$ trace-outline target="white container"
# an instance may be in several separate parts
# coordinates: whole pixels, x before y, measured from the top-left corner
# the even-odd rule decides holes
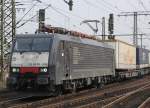
[[[104,42],[106,42],[111,45],[112,45],[115,50],[116,55],[115,53],[116,62],[115,60],[116,64],[116,69],[126,69],[124,70],[129,69],[135,69],[136,67],[136,48],[135,46],[119,40],[115,40],[109,41],[110,40],[106,41]]]

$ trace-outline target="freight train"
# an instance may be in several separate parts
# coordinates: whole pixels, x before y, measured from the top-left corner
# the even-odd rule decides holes
[[[65,90],[72,90],[74,91],[80,88],[91,86],[95,87],[99,87],[104,84],[124,79],[143,75],[149,73],[149,51],[141,48],[137,48],[134,46],[124,42],[117,40],[113,40],[101,41],[95,37],[91,37],[81,33],[75,32],[65,32],[61,30],[56,32],[52,30],[52,32],[46,33],[31,34],[17,35],[13,43],[12,48],[10,70],[9,77],[7,81],[7,87],[13,89],[40,88],[44,88],[53,93],[61,93]]]

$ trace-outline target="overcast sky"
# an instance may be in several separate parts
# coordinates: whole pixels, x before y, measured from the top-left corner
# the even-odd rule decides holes
[[[118,17],[117,15],[123,12],[145,11],[150,11],[150,0],[73,0],[73,10],[69,11],[68,5],[64,3],[64,0],[41,0],[43,2],[38,2],[39,0],[17,0],[15,1],[20,2],[24,4],[25,5],[17,6],[17,8],[26,8],[24,9],[17,9],[17,21],[19,21],[29,10],[29,12],[23,19],[20,24],[24,23],[24,22],[38,13],[36,12],[40,9],[46,8],[49,4],[50,6],[46,10],[46,24],[56,26],[62,27],[82,32],[89,34],[93,34],[93,32],[88,26],[84,24],[80,25],[80,23],[84,20],[89,19],[93,20],[94,19],[102,21],[102,17],[106,17],[106,35],[108,32],[107,28],[109,15],[111,13],[115,14],[114,15],[114,20],[115,18],[114,25],[114,34],[132,34],[133,32],[133,16],[125,17]],[[38,28],[38,24],[37,22],[38,16],[35,16],[34,18],[23,26],[17,29],[17,33],[24,33],[26,32],[30,33],[34,33],[37,28]],[[147,23],[150,22],[150,16],[138,16],[138,33],[150,33],[150,24]],[[132,37],[127,37],[122,37],[120,38],[126,41],[131,42],[132,42]],[[148,43],[149,40],[145,39],[144,42],[145,45],[150,47]],[[101,22],[99,25],[99,30],[98,34],[102,35],[101,34]]]

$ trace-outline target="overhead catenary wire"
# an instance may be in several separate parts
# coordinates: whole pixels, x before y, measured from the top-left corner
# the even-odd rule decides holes
[[[133,3],[132,4],[130,0],[125,0],[126,2],[129,3],[129,4],[132,8],[135,8],[135,10],[137,10],[137,7]],[[143,2],[140,0],[139,1],[141,5],[141,1],[143,5]],[[139,11],[139,12],[146,12],[146,11]],[[148,11],[147,12],[148,12]],[[143,22],[143,21],[142,21]],[[139,29],[139,28],[138,29]]]
[[[124,10],[120,9],[116,6],[115,7],[110,3],[105,1],[106,0],[101,0],[103,1],[106,3],[108,3],[106,4],[112,7],[114,7],[114,9],[118,10],[119,12]],[[85,2],[89,5],[93,7],[96,6],[97,8],[97,5],[93,3],[88,1],[89,0],[84,0],[84,2]],[[128,24],[125,25],[130,26]],[[98,1],[99,0],[97,0],[97,1]]]
[[[29,3],[33,2],[33,0],[16,0],[16,2]]]
[[[76,14],[70,13],[60,8],[56,7],[54,8],[61,11],[62,12],[66,12],[64,13],[70,14],[75,17],[79,19],[83,19],[82,20],[86,19],[86,18]]]
[[[51,19],[49,20],[61,26],[63,26],[65,25],[61,23],[57,23],[59,22],[49,17],[45,18],[46,19]]]
[[[109,13],[112,12],[105,9],[102,8],[96,4],[92,3],[92,2],[87,0],[83,0],[86,4],[93,7],[93,8],[97,8],[100,9],[100,8]]]
[[[52,6],[50,7],[56,12],[70,19],[70,17],[59,11],[54,7]]]
[[[35,7],[38,2],[32,6],[23,16],[16,24],[17,25],[22,21],[31,10]]]
[[[104,3],[114,8],[115,9],[117,9],[119,11],[125,11],[123,10],[119,8],[117,8],[119,7],[115,5],[115,6],[112,4],[106,1],[107,0],[102,0]],[[97,1],[98,1],[99,0],[97,0]],[[99,2],[100,4],[100,1]]]
[[[79,19],[86,19],[87,18],[81,17],[80,15],[74,14],[73,13],[70,13],[60,8],[51,5],[51,7],[54,11],[66,17],[68,17],[69,18],[69,16],[67,16],[66,14],[64,14],[64,12],[68,14],[71,14],[73,16]],[[42,3],[47,6],[48,4],[44,3],[43,1],[41,3]],[[59,11],[59,10],[61,10]],[[60,12],[61,11],[61,12]]]
[[[50,6],[51,9],[65,17],[70,18],[72,18],[70,16],[71,14],[74,18],[75,16],[75,19],[81,19],[79,20],[87,19],[79,15],[69,12],[68,12],[63,9],[62,9],[59,7],[52,6],[51,8]],[[89,6],[91,6],[91,2],[93,6],[96,6],[96,8],[100,8],[100,6],[94,2],[94,3],[90,1],[86,0],[86,1],[90,2]],[[117,6],[114,6],[114,10],[115,9],[119,11],[121,9],[118,10],[117,8],[119,7],[115,8]],[[30,17],[28,21],[27,19],[27,22],[31,21],[31,19]],[[26,22],[25,22],[21,25],[23,26]],[[101,0],[106,2],[108,1],[105,0]],[[111,4],[113,8],[113,4],[110,3],[110,6]],[[33,18],[37,16],[36,14]],[[42,2],[43,4],[43,1]],[[108,3],[109,5],[109,2]],[[46,5],[46,4],[45,3],[45,5]]]
[[[145,6],[143,1],[142,0],[138,0],[139,4],[141,4],[141,5],[146,12],[147,10],[147,8]]]
[[[123,33],[125,34],[113,34],[114,36],[118,36],[125,37],[132,36],[134,34]],[[149,36],[150,35],[150,33],[140,33],[136,35],[140,35]],[[106,34],[106,36],[109,36],[109,34]],[[102,36],[100,35],[95,35],[98,36]],[[149,38],[150,38],[150,37],[149,37]]]
[[[110,6],[111,5],[107,6],[109,5],[105,2],[100,2],[99,0],[95,0],[97,1],[97,3],[110,10],[113,12],[114,11],[118,12],[112,5]],[[102,5],[102,3],[103,3],[103,4]]]
[[[51,9],[58,13],[59,14],[63,15],[63,16],[68,18],[71,19],[70,16],[68,16],[70,13],[73,17],[77,17],[76,18],[81,20],[85,20],[86,18],[76,14],[74,14],[64,10],[64,9],[59,8],[51,5]],[[49,4],[47,4],[43,2],[42,3],[47,6]],[[68,15],[66,15],[67,13]],[[64,13],[65,13],[65,14],[64,15]]]
[[[125,0],[127,4],[128,3],[130,6],[130,7],[135,9],[136,11],[137,9],[137,8],[132,2],[131,4],[131,0]]]
[[[69,20],[70,18],[70,17],[61,12],[56,8],[50,4],[45,4],[44,2],[40,2],[47,6],[48,7],[44,8],[45,10],[49,8],[50,6],[51,8],[51,9],[60,14],[63,15],[63,16],[68,18]],[[16,28],[19,28],[23,26],[37,16],[37,14],[31,17],[19,26]],[[26,13],[26,15],[27,15],[27,14]]]
[[[60,25],[63,26],[65,26],[61,24],[63,23],[59,23],[55,20],[49,17],[44,18],[46,19],[50,19],[52,22],[56,22],[55,23]],[[24,21],[28,21],[32,22],[37,23],[37,21],[33,19],[31,20],[21,20]]]
[[[59,11],[53,6],[52,7],[52,3],[50,7],[52,8],[50,9],[52,9],[56,12],[68,18],[70,18],[70,17]],[[50,5],[42,1],[39,2],[47,6]],[[40,1],[38,0],[37,0],[35,1]]]
[[[71,18],[69,16],[58,10],[58,9],[51,5],[51,9],[57,13],[65,17],[66,19],[67,17],[67,19],[69,23],[68,24],[68,28],[70,24],[70,20]],[[45,5],[49,5],[47,3],[41,2],[42,3]]]
[[[35,15],[31,17],[23,23],[16,27],[19,28],[23,26],[34,18],[38,16],[36,13]],[[68,18],[71,18],[69,17],[55,9],[53,6],[52,8],[50,4],[48,7],[50,7],[55,11],[60,14]],[[45,9],[46,9],[46,8],[45,7]]]
[[[81,20],[82,19],[83,20],[87,18],[85,18],[80,16],[72,13],[70,13],[60,8],[57,8],[51,5],[51,7],[50,5],[51,9],[60,14],[68,18],[71,18],[65,14],[64,13],[64,12],[68,14],[70,14],[75,17]],[[23,23],[18,27],[16,28],[18,28],[24,25],[28,22],[33,18],[37,16],[36,14],[35,16],[34,16],[30,18],[28,19],[30,20],[25,20],[27,21]],[[45,5],[49,5],[47,4],[42,1],[42,2],[40,0],[40,3],[43,3]],[[94,4],[93,3],[93,5],[94,5]]]
[[[35,15],[31,17],[19,26],[15,28],[20,28],[21,27],[30,21],[38,15],[36,13]],[[50,6],[51,8],[51,4],[49,4],[45,9],[44,7],[45,10],[49,8]]]
[[[115,7],[113,8],[119,11],[119,12],[124,10],[120,9],[116,6],[115,6],[112,4],[104,0],[101,0],[104,2],[108,5],[112,7]],[[125,22],[124,24],[129,27],[131,28],[133,27],[128,26],[130,25]],[[100,3],[100,1],[98,0],[96,1]]]

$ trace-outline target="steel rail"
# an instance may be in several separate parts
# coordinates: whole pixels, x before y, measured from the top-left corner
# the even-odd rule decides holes
[[[123,96],[116,100],[102,107],[105,108],[112,108],[117,107],[114,105],[119,105],[117,104],[124,102],[129,98],[130,98],[136,94],[140,92],[148,89],[149,91],[150,87],[150,84],[148,84],[134,91],[128,93],[124,96]]]
[[[150,97],[146,99],[138,108],[148,108],[150,105]]]
[[[117,90],[112,91],[114,90],[110,89],[106,92],[106,90],[104,93],[100,93],[100,91],[94,94],[95,93],[91,94],[89,93],[84,96],[82,96],[76,97],[75,95],[67,98],[64,97],[66,96],[61,97],[61,96],[59,97],[43,100],[31,103],[24,104],[20,105],[17,105],[10,108],[33,108],[42,106],[40,107],[43,108],[54,108],[52,107],[60,108],[66,106],[72,106],[70,107],[77,105],[77,104],[81,104],[82,102],[86,102],[88,99],[88,101],[92,99],[95,100],[97,100],[95,99],[101,96],[102,97],[106,96],[104,97],[112,97],[116,95],[124,94],[128,92],[132,91],[139,88],[140,87],[146,85],[150,83],[149,81],[146,82],[138,84],[140,83],[137,84],[139,85],[135,85],[135,84],[129,87],[128,88],[126,84],[126,87],[122,88],[119,89],[118,87]],[[80,95],[82,95],[81,93]],[[129,90],[126,90],[127,89]]]

